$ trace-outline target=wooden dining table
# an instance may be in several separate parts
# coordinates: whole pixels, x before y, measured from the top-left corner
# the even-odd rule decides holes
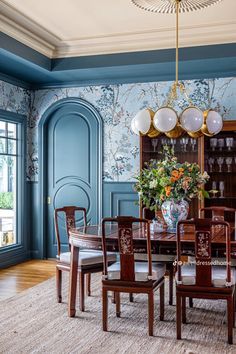
[[[101,225],[91,225],[69,230],[69,242],[71,246],[71,261],[69,285],[69,290],[68,313],[69,317],[74,317],[76,312],[77,273],[78,263],[79,249],[82,248],[97,250],[102,250],[102,230]],[[155,232],[151,233],[151,246],[153,254],[168,255],[176,255],[176,233],[160,232],[161,233]],[[194,256],[194,245],[195,239],[194,230],[190,228],[186,228],[182,234],[181,238],[183,255],[190,256]],[[212,257],[225,258],[225,235],[220,231],[215,232],[212,238]],[[144,229],[136,225],[133,231],[134,253],[147,253],[146,246],[146,238]],[[118,252],[118,230],[117,225],[111,224],[107,226],[106,235],[106,243],[108,251],[114,252]],[[236,260],[236,246],[235,233],[232,227],[231,246],[231,258]]]

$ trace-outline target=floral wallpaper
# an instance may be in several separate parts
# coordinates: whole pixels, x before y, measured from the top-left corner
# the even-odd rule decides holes
[[[142,108],[149,107],[155,110],[166,103],[166,99],[171,86],[172,82],[139,83],[131,84],[125,84],[102,86],[95,86],[38,90],[30,92],[6,83],[0,82],[0,108],[9,110],[24,114],[28,114],[28,125],[27,144],[28,148],[27,165],[27,179],[30,181],[38,181],[38,124],[43,114],[52,104],[61,99],[68,97],[78,97],[91,103],[97,109],[104,121],[104,137],[103,176],[105,181],[132,181],[134,176],[139,168],[139,138],[131,132],[130,127],[131,118]],[[219,79],[191,80],[184,81],[188,95],[193,102],[202,109],[211,108],[217,109],[222,115],[224,119],[236,119],[236,78],[223,78]],[[178,105],[174,108],[179,112],[188,105],[185,98],[179,96]]]

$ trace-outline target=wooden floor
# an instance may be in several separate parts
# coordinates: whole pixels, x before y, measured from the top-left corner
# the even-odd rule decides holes
[[[7,298],[11,297],[22,291],[40,283],[46,280],[55,275],[55,261],[49,260],[32,260],[20,264],[15,266],[0,270],[0,301]]]

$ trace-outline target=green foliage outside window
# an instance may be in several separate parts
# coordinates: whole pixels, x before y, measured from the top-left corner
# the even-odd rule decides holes
[[[13,209],[13,192],[3,192],[1,193],[0,194],[0,209]]]

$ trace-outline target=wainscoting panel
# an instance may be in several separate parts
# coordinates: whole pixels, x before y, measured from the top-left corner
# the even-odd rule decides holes
[[[103,217],[113,217],[119,215],[127,215],[139,217],[139,208],[137,204],[138,200],[138,194],[134,191],[133,187],[134,183],[130,182],[103,182]]]

